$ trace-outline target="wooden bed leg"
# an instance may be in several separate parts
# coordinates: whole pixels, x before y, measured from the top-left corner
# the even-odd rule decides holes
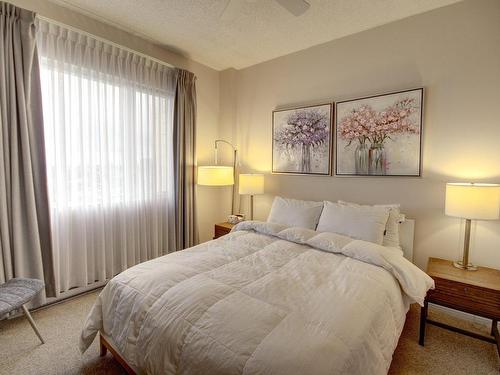
[[[128,375],[137,375],[133,368],[131,367],[130,366],[127,362],[105,338],[105,337],[100,334],[99,333],[100,339],[100,355],[101,357],[105,356],[108,350],[116,361],[121,365]]]
[[[100,356],[102,357],[106,355],[107,353],[107,348],[105,344],[104,343],[103,339],[101,335],[99,335],[100,339]]]

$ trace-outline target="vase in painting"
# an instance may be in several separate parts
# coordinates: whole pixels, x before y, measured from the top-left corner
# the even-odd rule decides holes
[[[369,150],[369,175],[386,175],[386,169],[387,163],[386,158],[386,154],[383,143],[372,143]]]
[[[301,163],[301,172],[304,173],[310,173],[311,171],[311,145],[309,144],[302,144],[302,153],[301,158],[302,156]]]
[[[354,153],[355,161],[355,171],[356,175],[367,175],[369,172],[369,146],[365,143],[359,143],[356,148]]]

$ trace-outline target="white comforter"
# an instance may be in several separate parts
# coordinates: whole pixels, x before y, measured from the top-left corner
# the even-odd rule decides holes
[[[219,239],[137,265],[113,278],[100,294],[82,330],[80,348],[86,350],[99,330],[110,337],[127,361],[141,373],[164,374],[382,374],[387,372],[404,323],[409,302],[422,303],[428,289],[434,286],[432,279],[396,252],[380,246],[338,235],[257,222],[244,222],[235,227],[232,233]]]

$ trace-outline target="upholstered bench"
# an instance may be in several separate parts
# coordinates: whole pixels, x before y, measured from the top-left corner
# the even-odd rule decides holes
[[[44,340],[41,335],[25,304],[31,301],[44,287],[44,283],[41,281],[36,279],[20,278],[14,278],[1,285],[0,286],[0,318],[9,313],[22,307],[22,309],[33,329],[43,344]]]

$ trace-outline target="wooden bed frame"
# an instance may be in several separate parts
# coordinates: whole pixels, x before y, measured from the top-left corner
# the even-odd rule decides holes
[[[129,375],[136,375],[135,371],[119,353],[109,342],[101,333],[99,333],[100,345],[100,356],[103,357],[106,355],[108,350],[112,354],[114,358],[123,368]]]

